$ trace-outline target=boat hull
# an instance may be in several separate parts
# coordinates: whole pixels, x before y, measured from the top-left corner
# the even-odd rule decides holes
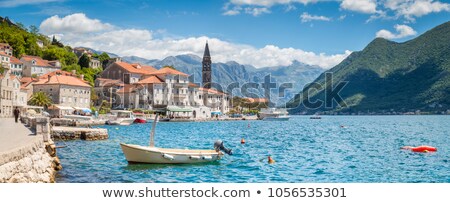
[[[125,126],[130,125],[136,120],[133,118],[128,118],[130,119],[126,118],[128,119],[122,119],[112,120],[108,121],[108,124],[111,125],[121,125]]]
[[[223,156],[223,152],[218,152],[214,150],[194,150],[172,149],[150,147],[135,145],[120,143],[121,147],[124,154],[126,158],[129,163],[137,163],[160,164],[180,164],[201,163],[210,162],[218,160]]]
[[[137,117],[134,121],[134,123],[146,123],[147,122],[146,119],[138,118]]]

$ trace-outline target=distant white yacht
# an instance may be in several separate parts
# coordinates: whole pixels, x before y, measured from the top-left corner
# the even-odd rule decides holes
[[[290,116],[288,116],[288,113],[286,109],[270,108],[264,108],[260,110],[259,117],[261,120],[268,121],[285,121],[289,120]]]

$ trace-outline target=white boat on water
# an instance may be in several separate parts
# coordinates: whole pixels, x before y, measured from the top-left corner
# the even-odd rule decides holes
[[[134,112],[123,110],[111,110],[111,112],[114,116],[114,118],[107,121],[107,124],[112,125],[131,125],[135,120],[136,119],[133,113]]]
[[[150,142],[149,146],[143,146],[130,144],[120,143],[123,152],[126,158],[129,163],[137,163],[160,164],[178,164],[197,163],[210,162],[220,160],[224,154],[222,151],[228,154],[232,154],[231,150],[224,147],[222,141],[217,141],[214,144],[214,150],[207,150],[195,149],[191,150],[187,149],[179,149],[159,148],[154,146],[154,138],[156,123],[154,120],[152,127],[150,138]],[[158,116],[155,119],[157,120]]]
[[[288,116],[288,112],[284,109],[270,108],[263,108],[259,113],[259,117],[261,120],[268,121],[285,121],[289,120],[290,116]]]

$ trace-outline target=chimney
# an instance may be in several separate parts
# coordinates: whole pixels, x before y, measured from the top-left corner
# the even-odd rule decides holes
[[[84,75],[82,73],[80,76],[80,79],[84,81]]]
[[[49,74],[47,78],[48,79],[47,82],[50,82],[51,76]]]
[[[73,70],[71,71],[73,75],[76,75],[76,70]]]

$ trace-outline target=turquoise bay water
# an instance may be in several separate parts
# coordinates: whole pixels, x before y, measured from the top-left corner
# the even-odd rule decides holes
[[[294,116],[287,122],[241,121],[176,123],[175,122],[159,123],[156,130],[156,146],[168,148],[212,149],[214,141],[218,139],[223,140],[226,147],[233,149],[234,155],[228,156],[217,162],[206,164],[172,165],[128,164],[119,146],[121,142],[143,145],[148,145],[151,124],[139,124],[128,126],[99,126],[108,129],[110,138],[103,141],[74,141],[58,142],[57,145],[68,145],[57,152],[64,169],[58,173],[57,182],[229,182],[384,182],[450,182],[450,116],[325,116],[320,120],[312,120],[305,116]],[[400,150],[399,147],[407,145],[413,146],[424,145],[431,145],[438,148],[438,153],[416,153]],[[275,158],[276,164],[267,164],[268,154]],[[246,144],[240,144],[241,137],[246,139]]]

